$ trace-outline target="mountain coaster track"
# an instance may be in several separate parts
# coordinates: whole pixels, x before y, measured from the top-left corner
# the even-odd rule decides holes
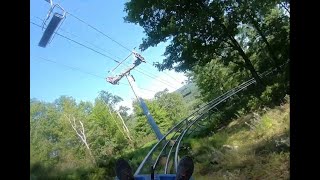
[[[200,125],[199,122],[206,119],[212,112],[211,112],[214,108],[217,110],[216,106],[220,104],[236,94],[241,91],[246,89],[249,86],[256,83],[255,79],[252,78],[247,81],[228,91],[209,102],[202,106],[192,113],[187,117],[179,122],[175,125],[165,134],[163,138],[158,141],[151,149],[145,157],[137,169],[134,176],[150,174],[150,167],[153,169],[155,174],[176,174],[179,160],[179,153],[181,142],[186,134],[189,135],[195,131],[198,127],[204,127],[204,125]],[[265,72],[259,75],[261,79],[278,70],[274,69]],[[192,127],[196,127],[192,131],[188,134],[188,132]],[[161,163],[161,159],[165,159],[165,164]],[[288,61],[279,67],[282,67],[290,61]],[[167,137],[170,135],[172,137],[167,140]],[[174,157],[172,157],[172,153],[174,153]],[[174,166],[174,169],[171,168]]]

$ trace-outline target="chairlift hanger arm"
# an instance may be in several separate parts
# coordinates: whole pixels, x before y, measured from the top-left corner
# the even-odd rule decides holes
[[[114,77],[108,77],[106,78],[107,82],[111,83],[112,84],[118,84],[118,83],[126,74],[130,74],[130,71],[134,69],[136,67],[142,63],[140,62],[146,62],[143,57],[139,54],[135,52],[132,52],[136,58],[136,59],[132,65],[126,70],[122,73],[121,74]],[[119,66],[118,64],[117,68]]]
[[[53,4],[52,0],[44,0],[49,3],[50,3],[51,7]]]

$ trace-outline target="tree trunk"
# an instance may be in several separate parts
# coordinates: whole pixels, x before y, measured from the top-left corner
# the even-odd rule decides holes
[[[249,70],[253,77],[260,86],[264,86],[263,82],[257,73],[257,72],[254,67],[249,58],[243,50],[242,48],[237,41],[229,32],[226,26],[216,17],[213,18],[220,24],[220,25],[227,34],[227,36],[231,41],[232,43],[234,48],[238,51],[240,55],[243,59],[245,63],[245,67]]]
[[[122,121],[123,125],[123,127],[130,141],[132,142],[132,140],[130,136],[129,130],[126,125],[122,117],[119,112],[116,112]]]
[[[279,70],[279,65],[278,60],[275,54],[268,41],[266,37],[260,28],[258,24],[254,19],[252,14],[249,14],[249,17],[252,24],[254,26],[258,33],[261,37],[263,41],[266,45],[267,49],[268,50],[270,55],[277,70]]]
[[[290,15],[290,10],[286,7],[287,6],[285,5],[290,3],[286,2],[285,1],[286,4],[284,4],[281,2],[280,1],[280,6],[286,10],[288,14],[289,13]]]
[[[83,123],[79,120],[78,120],[81,126],[81,128],[78,128],[77,125],[75,117],[72,117],[73,121],[72,123],[71,118],[71,116],[66,116],[66,117],[68,120],[71,126],[74,130],[78,136],[85,145],[87,150],[88,151],[93,164],[96,165],[96,162],[94,157],[88,144],[86,137],[84,128]]]
[[[249,70],[256,81],[258,85],[264,86],[264,84],[254,67],[249,58],[245,53],[238,43],[234,38],[235,37],[230,36],[230,40],[234,43],[235,47],[235,49],[239,52],[240,56],[244,59],[245,65],[245,67]]]

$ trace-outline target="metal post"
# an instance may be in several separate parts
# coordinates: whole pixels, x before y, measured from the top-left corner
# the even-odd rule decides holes
[[[138,100],[143,111],[146,116],[148,121],[156,135],[159,141],[163,136],[158,127],[152,116],[149,111],[147,107],[147,106],[143,100],[139,95],[139,92],[135,83],[135,82],[131,76],[127,74],[125,75],[135,95]]]

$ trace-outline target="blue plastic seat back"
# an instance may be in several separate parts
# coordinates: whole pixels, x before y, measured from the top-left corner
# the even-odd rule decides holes
[[[154,176],[154,180],[175,180],[176,175],[174,174],[155,174]],[[135,176],[135,180],[151,180],[151,178],[150,174],[146,174],[148,175],[137,175]]]
[[[61,21],[62,21],[63,17],[62,15],[58,13],[54,13],[54,14],[47,27],[44,32],[40,41],[38,45],[41,47],[46,47],[50,40],[52,36],[55,32],[57,28]]]
[[[155,174],[154,176],[154,180],[175,180],[176,174]],[[149,174],[143,174],[141,175],[135,175],[134,178],[136,180],[151,180],[151,175]],[[192,178],[191,176],[190,180],[194,180],[193,176]],[[116,176],[115,180],[119,180]]]

